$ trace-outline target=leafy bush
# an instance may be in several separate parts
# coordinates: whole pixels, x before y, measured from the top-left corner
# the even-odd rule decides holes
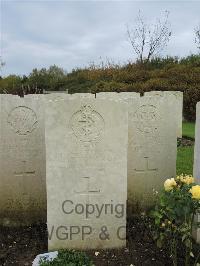
[[[198,211],[200,207],[200,186],[195,184],[193,176],[180,175],[175,178],[167,179],[164,184],[164,189],[158,197],[156,206],[151,215],[154,219],[155,225],[154,230],[154,236],[158,246],[161,247],[165,245],[170,247],[170,255],[173,259],[173,265],[176,266],[177,264],[177,251],[179,246],[183,243],[185,250],[185,266],[190,265],[190,258],[194,257],[193,250],[193,240],[192,235],[194,224],[194,218]],[[196,228],[200,225],[195,224]]]
[[[40,260],[40,266],[94,266],[91,260],[87,257],[85,253],[72,250],[70,251],[66,250],[62,250],[58,252],[58,257],[53,260],[49,262],[47,260],[43,259]]]
[[[0,77],[0,91],[10,93],[24,95],[21,91],[25,88],[37,88],[37,90],[42,91],[43,89],[57,91],[67,89],[69,93],[86,92],[115,91],[119,92],[124,91],[134,91],[142,94],[147,91],[155,90],[182,91],[184,94],[184,117],[190,121],[195,121],[196,111],[196,104],[200,99],[200,55],[191,55],[187,57],[179,59],[176,57],[154,58],[149,62],[145,64],[129,62],[123,65],[119,65],[108,62],[97,65],[92,64],[88,67],[81,69],[79,68],[75,69],[70,73],[66,73],[60,68],[56,66],[52,66],[47,69],[43,68],[39,70],[35,69],[27,76],[20,77],[20,76],[13,75],[3,78]],[[26,90],[25,94],[29,93],[30,90]]]

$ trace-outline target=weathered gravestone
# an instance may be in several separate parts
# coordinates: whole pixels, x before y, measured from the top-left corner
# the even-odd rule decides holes
[[[52,101],[56,101],[68,99],[73,99],[76,97],[70,94],[65,93],[61,93],[57,92],[58,93],[45,94],[43,98],[44,101],[48,100]],[[44,102],[43,104],[45,104]]]
[[[46,195],[45,172],[45,153],[44,130],[44,116],[43,108],[40,101],[31,97],[23,98],[11,95],[0,95],[0,140],[1,138],[0,152],[0,224],[7,225],[25,225],[40,221],[46,221]]]
[[[110,101],[93,99],[84,99],[81,101],[77,99],[75,100],[53,101],[46,101],[46,146],[47,162],[46,166],[47,174],[47,218],[49,237],[49,250],[55,250],[63,248],[92,249],[121,247],[125,245],[126,210],[127,188],[127,143],[128,117],[127,104],[123,103],[114,102],[110,105]]]
[[[121,93],[113,92],[99,92],[101,93],[97,93],[96,96],[97,99],[105,99],[118,100],[122,99],[120,100],[138,97],[140,96],[140,94],[135,92],[119,92]]]
[[[177,91],[152,91],[144,93],[146,94],[144,95],[148,96],[154,96],[165,97],[168,101],[173,102],[174,106],[173,105],[174,112],[175,117],[176,115],[177,131],[177,137],[182,138],[182,126],[183,108],[183,92]]]
[[[120,98],[123,99],[128,99],[133,98],[140,97],[140,93],[134,92],[120,92],[119,95]]]
[[[62,100],[67,99],[71,100],[75,99],[79,99],[82,100],[80,99],[91,98],[95,98],[95,94],[87,93],[77,93],[73,94],[61,93],[57,92],[57,93],[46,94],[45,97],[45,99],[54,100]]]
[[[128,103],[129,122],[128,123],[128,195],[128,207],[129,215],[145,210],[152,205],[155,197],[153,194],[153,190],[158,191],[163,187],[163,183],[167,178],[174,177],[176,173],[176,118],[174,115],[176,108],[174,104],[174,97],[171,95],[172,101],[170,101],[164,97],[140,97],[139,93],[130,92],[126,93],[118,93],[112,92],[108,93],[98,93],[95,97],[104,99],[106,98],[113,101],[120,100],[124,101]]]
[[[112,100],[117,99],[118,101],[119,97],[117,92],[98,92],[100,93],[96,93],[96,98],[99,99],[111,99]]]
[[[73,96],[83,98],[95,98],[95,94],[89,93],[75,93],[70,95]]]
[[[163,187],[163,182],[168,178],[174,177],[176,174],[176,153],[177,149],[176,138],[176,124],[174,120],[174,109],[172,104],[163,97],[149,97],[146,96],[128,100],[129,106],[129,129],[128,142],[129,140],[128,149],[128,200],[129,214],[142,211],[146,209],[152,205],[155,197],[152,191],[160,191]]]
[[[193,172],[194,176],[196,179],[197,183],[200,183],[200,102],[198,102],[196,106],[196,117],[195,134],[195,141],[194,158],[194,167]]]
[[[194,158],[193,175],[195,177],[195,181],[199,186],[200,184],[200,102],[198,102],[196,106],[196,117],[195,134],[195,141]],[[194,227],[193,234],[197,242],[200,243],[200,229],[197,229],[195,225]],[[196,222],[200,222],[200,215],[197,215],[195,221]]]

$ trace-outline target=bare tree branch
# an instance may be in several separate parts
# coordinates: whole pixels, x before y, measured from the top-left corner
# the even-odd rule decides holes
[[[3,62],[1,56],[0,56],[0,73],[2,73],[2,68],[3,68],[3,66],[5,65],[5,62]],[[1,74],[0,74],[1,75]]]
[[[197,44],[197,48],[200,49],[200,24],[195,30],[195,43]]]
[[[169,21],[169,12],[165,10],[164,18],[163,20],[159,19],[157,19],[156,23],[153,25],[148,25],[145,21],[145,20],[142,16],[140,10],[139,13],[136,19],[135,26],[131,29],[127,24],[127,33],[128,39],[133,49],[137,56],[137,59],[142,63],[147,62],[154,56],[161,52],[166,46],[169,41],[171,34],[170,26]]]

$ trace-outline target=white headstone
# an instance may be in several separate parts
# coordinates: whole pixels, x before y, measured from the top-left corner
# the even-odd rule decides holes
[[[168,99],[169,101],[173,101],[174,105],[174,107],[173,107],[175,112],[174,114],[176,118],[177,126],[177,137],[182,138],[182,127],[183,109],[183,92],[177,91],[151,91],[145,93],[145,96],[155,96],[164,97]]]
[[[69,99],[70,100],[78,99],[82,100],[80,99],[91,98],[95,98],[95,94],[87,93],[77,93],[73,94],[61,93],[57,92],[59,93],[46,94],[44,95],[45,99],[48,99],[54,101]]]
[[[120,92],[119,95],[120,98],[123,99],[137,98],[140,97],[140,93],[134,92]]]
[[[0,223],[4,225],[25,225],[41,221],[46,221],[46,195],[45,172],[45,152],[44,129],[44,116],[43,107],[40,101],[29,97],[21,98],[17,96],[9,95],[1,95],[0,98],[0,137],[1,141],[0,152],[0,217]]]
[[[119,92],[121,93],[113,92],[99,92],[101,93],[97,93],[96,96],[97,99],[102,99],[119,100],[127,100],[125,99],[140,97],[140,94],[135,92]]]
[[[95,98],[95,94],[89,93],[75,93],[70,95],[73,96],[83,98]]]
[[[194,158],[193,175],[195,177],[195,181],[199,186],[200,184],[200,102],[198,102],[196,106],[196,117],[195,134],[195,141]],[[200,228],[194,228],[193,233],[194,236],[198,244],[199,242],[200,244]],[[197,215],[195,221],[196,222],[200,222],[200,215]]]
[[[200,102],[198,102],[196,106],[196,116],[195,133],[195,141],[194,158],[194,167],[193,172],[194,176],[196,179],[197,183],[199,183],[200,185]]]
[[[81,101],[77,100],[56,101],[46,102],[46,143],[47,165],[47,215],[48,231],[50,236],[49,241],[49,250],[54,250],[64,248],[92,249],[122,247],[125,243],[127,185],[127,148],[128,112],[126,103],[114,102],[110,105],[110,101],[93,99],[84,99]]]
[[[70,94],[65,93],[61,93],[57,92],[59,93],[55,93],[47,94],[43,95],[43,99],[44,101],[48,100],[52,101],[56,101],[68,99],[72,99],[73,101],[74,97],[74,96]]]
[[[156,97],[150,97],[144,96],[144,97],[129,99],[129,127],[128,162],[128,200],[130,209],[128,214],[145,210],[153,204],[154,197],[153,190],[160,191],[163,187],[163,182],[168,178],[174,177],[176,174],[176,153],[177,149],[176,132],[176,125],[174,115],[173,104],[171,104],[163,97],[158,98]]]
[[[100,92],[96,94],[96,98],[99,99],[109,99],[113,100],[117,99],[118,101],[119,97],[119,93],[115,92]]]

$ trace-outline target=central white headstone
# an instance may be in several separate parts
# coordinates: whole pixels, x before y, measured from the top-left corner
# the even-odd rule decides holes
[[[46,144],[47,164],[46,168],[47,172],[47,218],[49,237],[49,250],[55,250],[63,248],[92,249],[121,247],[125,245],[126,225],[127,174],[127,150],[128,112],[126,103],[112,102],[104,100],[90,99],[83,99],[82,101],[78,100],[46,101]]]

